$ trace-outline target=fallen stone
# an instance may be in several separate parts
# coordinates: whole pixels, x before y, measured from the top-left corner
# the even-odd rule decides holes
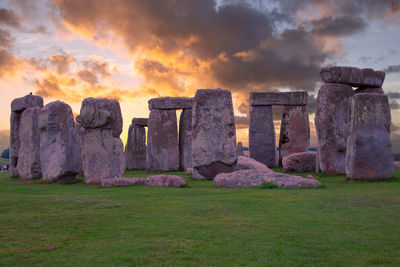
[[[272,110],[272,106],[250,106],[250,114],[249,137],[249,156],[257,161],[262,163],[270,167],[275,166],[275,158],[276,154],[275,141],[275,131],[273,123]]]
[[[40,143],[40,158],[42,175],[42,179],[54,182],[68,182],[76,180],[76,175],[81,172],[81,162],[80,137],[73,118],[72,109],[65,103],[60,101],[56,101],[48,104],[43,108],[39,115]]]
[[[38,107],[42,108],[43,106],[43,99],[41,96],[33,95],[27,95],[25,96],[20,98],[16,98],[12,101],[11,106],[11,111],[14,112],[21,112],[27,108]]]
[[[42,176],[40,158],[40,134],[38,124],[38,120],[39,114],[42,108],[38,107],[31,107],[33,108],[28,108],[23,111],[20,118],[19,129],[19,149],[18,154],[17,169],[19,176],[23,179],[28,179],[39,178]]]
[[[238,142],[237,147],[237,155],[239,156],[243,156],[244,154],[243,150],[243,146],[242,142]]]
[[[183,97],[160,97],[158,98],[154,98],[149,100],[148,103],[149,110],[158,109],[164,109],[168,110],[173,109],[190,109],[192,108],[193,98]]]
[[[307,111],[306,106],[284,106],[281,122],[280,136],[279,143],[279,164],[281,167],[283,157],[287,156],[294,153],[304,152],[308,151],[309,146],[310,142],[310,136],[309,119]]]
[[[85,129],[83,136],[82,155],[82,166],[85,183],[91,184],[96,183],[101,183],[101,180],[111,178],[118,178],[123,176],[125,168],[125,159],[123,151],[123,144],[120,138],[113,136],[112,130],[106,129]]]
[[[355,94],[362,93],[369,93],[384,94],[382,87],[361,87],[355,90],[354,91]]]
[[[145,128],[142,126],[137,126],[133,123],[129,128],[127,141],[125,149],[125,162],[127,170],[136,169],[146,169],[146,137]]]
[[[394,169],[400,169],[400,161],[394,161]]]
[[[363,94],[357,94],[353,97],[352,106],[350,133],[347,142],[346,170],[346,174],[348,178],[363,179],[390,178],[393,176],[393,154],[390,136],[390,129],[391,119],[389,103],[387,96],[380,94],[372,94],[367,93]]]
[[[218,173],[225,172],[233,172],[237,158],[236,151],[236,133],[233,109],[231,92],[227,90],[217,89],[199,89],[196,93],[193,104],[192,145],[192,160],[193,172],[212,180]]]
[[[180,170],[185,170],[192,167],[192,109],[184,109],[181,114],[180,118],[179,127],[179,164]]]
[[[175,110],[162,110],[154,109],[150,111],[147,138],[148,136],[146,155],[146,171],[150,172],[161,171],[178,170],[179,168],[178,134],[176,112]]]
[[[243,156],[238,156],[236,165],[235,166],[235,171],[240,170],[248,169],[249,170],[254,170],[262,172],[274,172],[265,165],[251,158]]]
[[[87,129],[93,129],[97,128],[106,129],[111,129],[114,137],[119,137],[122,131],[122,127],[123,123],[121,111],[120,106],[118,101],[114,99],[100,98],[93,98],[89,97],[84,99],[81,106],[80,115],[76,119],[78,123]]]
[[[133,117],[132,122],[131,124],[137,126],[147,127],[148,125],[148,118],[134,118]]]
[[[144,178],[112,178],[110,179],[105,179],[101,180],[101,185],[104,187],[118,187],[123,186],[140,185],[144,185],[146,179]]]
[[[318,139],[318,157],[320,169],[322,173],[335,174],[345,174],[345,163],[347,140],[350,124],[351,100],[354,94],[352,87],[348,85],[331,83],[333,84],[323,84],[318,93],[315,119],[315,123]]]
[[[347,84],[354,87],[381,87],[385,78],[385,72],[381,71],[375,71],[372,69],[361,69],[353,67],[343,66],[328,66],[322,68],[320,72],[321,79],[325,83],[338,83]]]
[[[275,105],[294,106],[307,105],[308,95],[306,91],[299,91],[295,92],[250,92],[250,105],[255,106],[270,106]]]
[[[310,172],[315,171],[316,167],[316,158],[317,152],[308,151],[308,152],[295,153],[284,157],[282,161],[283,169],[284,172]]]
[[[184,187],[186,184],[185,180],[182,177],[174,175],[155,175],[153,176],[149,176],[149,177],[145,179],[145,181],[144,185],[149,186],[172,187],[176,187],[177,188]]]
[[[267,173],[254,170],[240,170],[232,173],[223,173],[219,174],[215,177],[214,182],[215,186],[219,187],[238,188],[247,188],[256,187],[260,186],[265,183],[269,183],[277,185],[280,188],[299,188],[316,187],[321,185],[319,181],[311,179],[303,178],[303,177],[273,172]]]

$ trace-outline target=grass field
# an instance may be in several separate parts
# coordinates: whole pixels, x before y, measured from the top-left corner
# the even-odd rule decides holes
[[[137,186],[120,188],[102,188],[96,185],[85,185],[81,178],[76,184],[48,184],[39,180],[25,181],[9,178],[7,174],[0,174],[0,265],[83,266],[137,265],[172,266],[178,265],[193,266],[235,266],[239,265],[254,266],[367,266],[371,265],[400,266],[400,173],[397,169],[395,178],[382,182],[357,182],[348,180],[343,176],[319,175],[324,186],[317,189],[228,189],[214,188],[212,181],[196,181],[183,172],[173,172],[187,179],[188,187],[179,189]],[[146,173],[139,171],[126,172],[126,177],[146,177]]]

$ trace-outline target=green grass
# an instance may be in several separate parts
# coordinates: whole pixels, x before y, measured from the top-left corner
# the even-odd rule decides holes
[[[214,188],[212,181],[196,181],[183,172],[170,172],[185,177],[189,187],[178,189],[137,186],[116,188],[102,188],[96,185],[85,185],[81,179],[75,184],[50,184],[39,180],[25,181],[9,178],[8,174],[0,173],[0,265],[81,266],[128,266],[132,265],[155,266],[238,266],[400,266],[400,173],[397,169],[394,178],[384,181],[360,182],[348,180],[342,175],[321,175],[317,177],[325,186],[315,189],[232,189]],[[131,177],[144,177],[149,175],[142,171],[129,171],[124,176]]]

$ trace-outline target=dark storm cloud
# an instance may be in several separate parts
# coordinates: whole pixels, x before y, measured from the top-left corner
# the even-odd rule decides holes
[[[20,19],[16,12],[13,12],[15,11],[4,8],[0,8],[0,24],[12,27],[19,28],[21,27]]]
[[[9,31],[4,30],[0,29],[0,47],[7,49],[9,49],[13,48],[15,42],[15,38],[13,38]]]
[[[321,19],[311,21],[313,29],[312,31],[316,34],[322,35],[333,36],[344,36],[353,34],[361,31],[365,29],[367,25],[362,18],[357,16],[352,15],[350,16],[343,16],[335,17],[331,16],[325,17]]]
[[[391,65],[384,69],[385,72],[388,73],[395,73],[400,72],[400,64],[396,65]]]

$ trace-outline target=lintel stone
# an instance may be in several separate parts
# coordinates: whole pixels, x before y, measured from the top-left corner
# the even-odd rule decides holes
[[[133,118],[132,121],[132,125],[136,126],[140,126],[147,127],[148,125],[148,118]]]
[[[294,92],[250,92],[250,105],[255,106],[270,106],[274,105],[291,106],[299,106],[307,104],[308,95],[306,91],[298,91]]]
[[[185,109],[191,109],[192,107],[193,98],[185,97],[160,97],[158,98],[154,98],[149,100],[148,103],[149,110],[156,109]]]

